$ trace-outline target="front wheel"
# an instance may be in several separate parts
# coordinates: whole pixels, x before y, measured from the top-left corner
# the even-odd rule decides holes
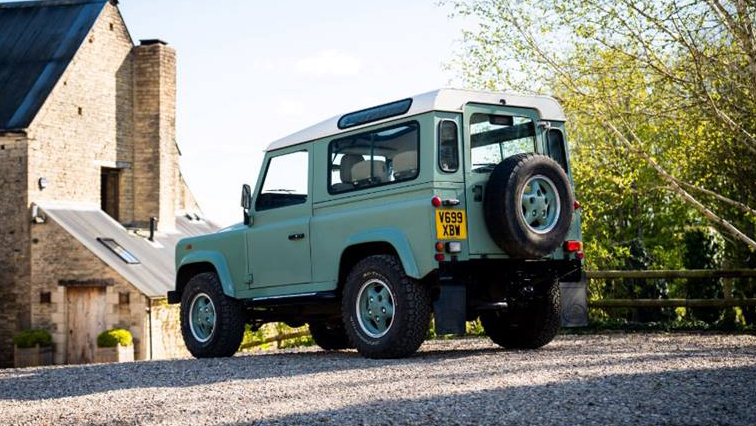
[[[481,315],[480,319],[486,333],[494,343],[506,348],[517,349],[535,349],[543,346],[552,341],[557,334],[560,327],[561,315],[561,309],[559,283],[555,280],[540,299],[513,304],[505,311],[497,311],[487,312]]]
[[[215,273],[207,272],[192,277],[187,284],[182,296],[180,317],[181,321],[181,330],[185,344],[190,353],[196,358],[225,357],[234,355],[238,349],[243,337],[245,321],[243,308],[237,300],[229,297],[224,294],[218,277]]]
[[[342,312],[345,328],[351,342],[361,355],[370,358],[398,358],[410,355],[420,347],[428,330],[430,321],[431,303],[429,290],[419,282],[406,275],[397,257],[390,255],[374,255],[361,260],[351,271],[346,281],[342,303]]]

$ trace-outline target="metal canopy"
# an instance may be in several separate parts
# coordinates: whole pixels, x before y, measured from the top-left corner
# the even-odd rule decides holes
[[[0,130],[17,130],[27,128],[74,56],[108,0],[61,0],[59,1],[32,1],[0,3]]]
[[[184,215],[176,216],[176,232],[159,232],[155,234],[154,242],[150,242],[145,236],[136,235],[133,231],[128,230],[93,204],[66,202],[38,202],[37,204],[44,215],[57,223],[99,258],[148,297],[154,298],[165,297],[166,293],[174,288],[175,280],[175,246],[180,239],[189,236],[216,232],[219,228],[214,224],[204,220],[190,219]],[[114,239],[124,249],[140,261],[135,264],[130,264],[97,239]]]

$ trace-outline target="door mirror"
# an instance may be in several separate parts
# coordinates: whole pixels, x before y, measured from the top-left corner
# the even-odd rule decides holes
[[[244,224],[249,225],[251,222],[249,212],[252,206],[252,200],[251,189],[248,184],[244,184],[242,188],[241,202],[241,206],[244,211]]]

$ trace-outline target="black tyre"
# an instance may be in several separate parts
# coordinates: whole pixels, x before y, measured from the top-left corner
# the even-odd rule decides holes
[[[342,322],[317,322],[309,323],[309,329],[314,342],[320,347],[325,350],[339,350],[348,349],[352,347]]]
[[[574,212],[574,200],[569,180],[561,166],[550,158],[539,154],[526,153],[508,157],[494,168],[486,185],[483,206],[486,226],[493,240],[512,257],[523,258],[540,258],[550,253],[562,244],[568,233]]]
[[[535,349],[543,346],[551,342],[558,332],[561,324],[561,310],[559,286],[556,280],[548,289],[544,297],[525,303],[516,303],[507,310],[487,312],[480,316],[481,322],[486,333],[494,343],[506,348]]]
[[[360,354],[369,358],[399,358],[413,354],[421,345],[429,328],[431,308],[431,302],[429,289],[406,275],[397,257],[390,255],[375,255],[366,258],[355,265],[346,280],[342,302],[342,312],[344,325],[350,341]]]
[[[234,355],[238,349],[243,337],[245,322],[244,312],[240,302],[225,295],[218,277],[215,273],[207,272],[192,277],[187,284],[182,296],[181,307],[181,328],[184,341],[189,352],[196,358],[225,357]]]

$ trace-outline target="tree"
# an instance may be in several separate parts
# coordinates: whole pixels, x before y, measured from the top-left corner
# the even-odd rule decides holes
[[[456,14],[476,16],[479,27],[463,33],[463,49],[451,64],[467,84],[481,87],[556,94],[569,114],[577,164],[588,164],[589,169],[576,168],[575,178],[581,192],[591,194],[593,184],[631,189],[621,197],[623,205],[635,203],[635,209],[647,209],[642,216],[659,225],[658,210],[667,211],[679,228],[688,222],[708,221],[730,236],[731,252],[746,246],[751,254],[756,247],[753,237],[756,220],[756,161],[756,137],[756,40],[754,36],[754,4],[745,1],[695,0],[587,0],[579,2],[563,0],[479,0],[452,3]],[[587,202],[586,222],[599,221]],[[595,190],[590,201],[602,204]],[[605,165],[596,153],[607,153]],[[637,214],[633,221],[642,228],[642,220]],[[618,162],[626,167],[617,169],[611,164]],[[649,205],[640,199],[649,198],[655,204]]]

